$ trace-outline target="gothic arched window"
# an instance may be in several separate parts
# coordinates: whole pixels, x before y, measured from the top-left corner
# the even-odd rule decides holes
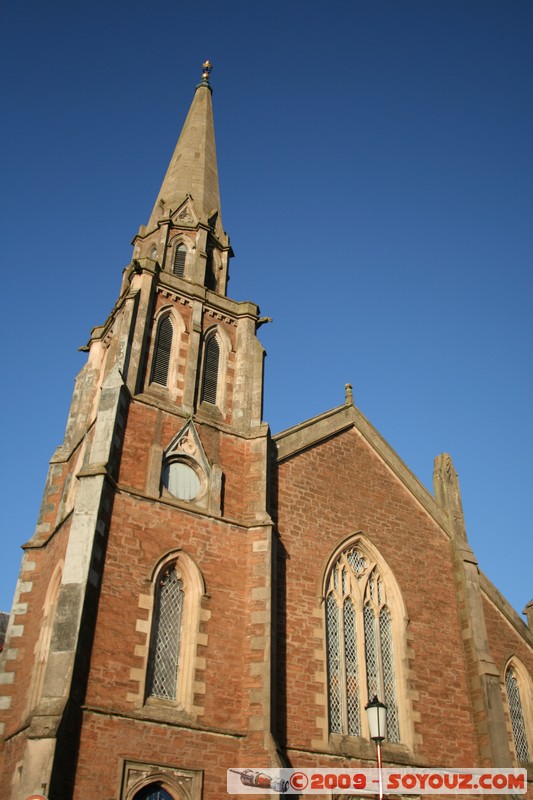
[[[163,788],[160,785],[152,784],[145,787],[135,794],[133,800],[173,800],[172,796]]]
[[[200,400],[202,402],[207,402],[216,406],[217,402],[218,380],[220,356],[220,345],[215,335],[211,335],[206,341],[205,345],[203,375]]]
[[[205,668],[205,656],[197,654],[200,641],[200,620],[208,621],[210,613],[202,607],[202,599],[205,594],[205,585],[202,574],[194,560],[183,550],[179,549],[172,553],[167,553],[154,567],[149,579],[152,584],[149,606],[150,618],[150,631],[146,633],[145,677],[138,679],[138,698],[141,703],[158,708],[161,714],[164,708],[195,716],[202,713],[203,706],[202,695],[206,692],[200,684]],[[202,641],[207,642],[204,634]]]
[[[376,696],[387,704],[387,739],[391,742],[400,742],[400,737],[391,611],[388,601],[386,586],[378,566],[356,545],[352,545],[342,552],[331,568],[326,586],[326,626],[328,682],[329,732],[354,736],[363,736],[362,711],[367,700]]]
[[[509,665],[505,673],[505,683],[509,707],[514,743],[518,761],[522,763],[529,762],[531,757],[527,734],[523,701],[520,689],[520,683],[515,669],[513,665]]]
[[[147,692],[148,696],[172,700],[176,700],[178,684],[178,672],[184,599],[183,583],[176,569],[176,563],[171,563],[159,574],[154,614]]]
[[[175,250],[173,264],[173,274],[179,277],[183,277],[185,270],[185,264],[187,252],[185,245],[179,244]]]
[[[173,334],[173,327],[170,318],[167,316],[162,319],[159,325],[157,333],[155,349],[153,358],[152,375],[151,381],[163,386],[167,385]]]

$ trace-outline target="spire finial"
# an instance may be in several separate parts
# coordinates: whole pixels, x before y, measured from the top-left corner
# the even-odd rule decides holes
[[[209,82],[210,72],[211,74],[212,68],[212,64],[209,60],[205,60],[202,65],[202,80],[208,82]]]

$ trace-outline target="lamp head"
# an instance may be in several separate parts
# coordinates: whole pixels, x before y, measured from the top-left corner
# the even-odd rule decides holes
[[[367,714],[370,734],[370,738],[375,742],[379,742],[386,738],[386,714],[387,706],[378,699],[376,694],[371,701],[369,701],[365,707]]]

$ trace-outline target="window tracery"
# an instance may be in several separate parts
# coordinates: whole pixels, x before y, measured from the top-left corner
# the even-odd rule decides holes
[[[391,610],[388,602],[386,585],[378,566],[365,554],[360,546],[353,544],[341,553],[331,568],[326,587],[326,638],[328,679],[329,732],[359,737],[363,735],[362,709],[367,699],[376,695],[387,704],[387,737],[390,742],[400,742],[400,723],[398,707]]]

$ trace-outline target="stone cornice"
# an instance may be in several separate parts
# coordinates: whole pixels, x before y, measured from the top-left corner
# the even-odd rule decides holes
[[[194,414],[190,414],[177,407],[175,403],[168,397],[164,397],[165,389],[151,386],[143,392],[135,395],[132,399],[137,402],[162,410],[186,421],[191,417],[195,424],[201,425],[236,437],[245,440],[253,440],[266,436],[269,430],[268,424],[264,422],[256,426],[249,426],[247,431],[235,425],[229,425],[218,420],[215,421],[198,411]]]
[[[208,312],[217,313],[235,320],[242,317],[257,319],[259,312],[257,304],[247,301],[236,301],[212,291],[203,286],[173,275],[169,272],[161,271],[158,277],[157,293],[163,293],[167,292],[177,299],[182,298],[182,302],[187,301],[191,303],[196,300],[200,300],[205,305]]]

